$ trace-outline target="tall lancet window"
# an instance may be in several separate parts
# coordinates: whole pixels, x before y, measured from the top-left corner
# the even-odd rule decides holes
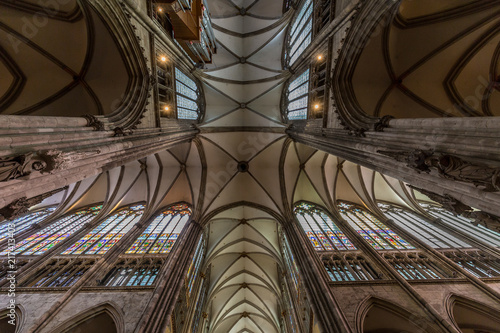
[[[46,208],[32,212],[26,214],[13,220],[7,220],[0,223],[0,241],[8,238],[9,234],[17,234],[35,224],[41,222],[53,212],[57,208],[53,207],[48,207],[50,208]]]
[[[165,260],[165,255],[169,253],[173,247],[182,230],[189,220],[191,214],[191,210],[186,204],[176,204],[162,211],[152,219],[148,226],[134,242],[125,252],[111,270],[105,274],[102,280],[101,285],[111,286],[115,287],[122,286],[149,286],[153,285],[160,270]],[[195,275],[199,266],[200,262],[196,261]],[[197,256],[196,260],[201,260]]]
[[[409,210],[389,204],[379,203],[378,206],[383,211],[386,216],[396,222],[400,227],[428,245],[436,249],[446,249],[467,248],[471,248],[472,246],[464,241],[444,231],[440,228],[428,222],[418,214]]]
[[[126,254],[166,254],[170,252],[180,233],[190,218],[191,210],[187,205],[182,204],[172,206],[156,216],[146,229],[126,252]]]
[[[95,206],[90,208],[82,209],[58,219],[46,227],[22,241],[18,242],[13,252],[14,254],[23,255],[39,255],[44,253],[82,228],[86,223],[91,221],[103,206]],[[0,255],[4,255],[8,252],[4,250]]]
[[[401,250],[410,249],[414,249],[414,247],[398,235],[375,217],[375,216],[364,209],[346,202],[338,202],[338,208],[340,213],[345,220],[376,250],[389,250],[396,249]]]
[[[177,115],[178,119],[195,120],[199,118],[200,109],[199,104],[201,96],[200,95],[200,91],[196,83],[193,79],[189,77],[176,67],[175,69],[175,79],[176,95]]]
[[[289,37],[286,57],[289,65],[293,65],[311,42],[312,40],[312,29],[313,23],[312,19],[313,7],[313,0],[305,0],[300,8],[291,25],[289,32]]]
[[[77,255],[81,254],[96,255],[100,255],[104,254],[118,242],[140,219],[144,210],[144,205],[135,205],[120,210],[116,213],[109,217],[69,248],[61,253],[64,255]]]
[[[315,249],[319,251],[346,250],[355,250],[356,248],[352,243],[338,227],[333,221],[328,214],[318,207],[311,204],[302,202],[295,206],[294,212],[296,217],[312,244]]]
[[[436,218],[438,218],[443,222],[455,229],[461,230],[463,232],[475,238],[492,246],[500,247],[500,233],[494,231],[490,229],[484,227],[480,225],[473,225],[474,221],[470,219],[460,216],[456,216],[447,210],[441,207],[434,205],[426,203],[421,203],[421,206],[430,214]]]
[[[286,96],[286,115],[288,120],[296,120],[307,119],[308,113],[308,104],[309,82],[310,77],[309,76],[310,72],[308,68],[288,85]]]

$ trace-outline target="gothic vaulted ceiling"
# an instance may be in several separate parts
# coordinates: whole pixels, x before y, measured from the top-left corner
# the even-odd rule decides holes
[[[88,1],[71,0],[67,1],[55,1],[45,7],[44,1],[18,1],[0,0],[0,114],[50,116],[77,116],[87,114],[102,115],[111,113],[117,110],[130,87],[129,76],[130,72],[122,53],[104,20]]]
[[[420,118],[450,116],[498,116],[500,108],[500,93],[499,89],[500,73],[500,5],[499,1],[464,0],[460,1],[452,0],[435,1],[431,0],[403,0],[398,9],[393,12],[391,16],[385,17],[371,33],[352,73],[352,87],[361,110],[370,115],[377,116],[391,115],[400,118]]]

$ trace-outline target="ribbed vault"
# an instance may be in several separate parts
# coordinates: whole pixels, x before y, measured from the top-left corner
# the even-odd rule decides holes
[[[0,1],[0,114],[16,115],[59,116],[77,116],[87,114],[101,115],[113,113],[120,108],[131,88],[131,71],[124,55],[109,27],[89,2],[76,0],[66,1],[57,1],[45,6],[42,1],[8,1]]]
[[[382,19],[379,25],[374,28],[352,71],[352,88],[355,95],[354,105],[358,105],[360,111],[373,116],[393,115],[397,118],[420,118],[450,116],[498,116],[500,107],[499,74],[500,41],[499,18],[500,4],[496,1],[483,1],[477,0],[455,1],[451,0],[435,1],[429,0],[419,1],[403,0],[396,12]],[[344,91],[345,98],[349,98],[350,91]]]

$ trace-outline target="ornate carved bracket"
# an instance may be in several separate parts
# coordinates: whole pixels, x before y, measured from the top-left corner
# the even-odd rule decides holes
[[[477,187],[482,187],[483,191],[493,192],[500,191],[500,168],[490,167],[472,163],[456,156],[445,154],[435,155],[433,150],[415,150],[410,152],[400,151],[376,151],[379,153],[391,157],[400,162],[406,162],[408,166],[420,172],[430,173],[434,169],[443,178],[460,181],[474,184]]]
[[[406,185],[411,188],[420,192],[428,197],[432,200],[440,204],[447,210],[453,213],[453,214],[462,216],[466,218],[474,219],[473,225],[481,225],[487,228],[495,231],[500,232],[500,218],[496,216],[480,211],[478,211],[447,194],[443,195],[436,194],[436,193],[419,188],[411,185]]]
[[[87,127],[92,127],[97,131],[103,131],[105,130],[104,123],[99,120],[98,119],[98,118],[93,115],[89,114],[87,114],[83,116],[87,121]]]
[[[4,218],[8,220],[12,220],[19,217],[24,214],[28,212],[29,208],[40,203],[45,199],[61,191],[68,189],[68,185],[66,187],[48,192],[29,199],[25,197],[20,198],[15,200],[8,205],[0,209],[0,213]]]

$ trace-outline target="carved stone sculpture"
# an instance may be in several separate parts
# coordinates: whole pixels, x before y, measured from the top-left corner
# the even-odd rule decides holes
[[[49,173],[60,168],[67,162],[67,158],[61,151],[53,150],[46,150],[42,151],[39,151],[35,153],[27,153],[14,156],[0,157],[0,183],[14,179],[26,179],[34,171],[42,173]]]
[[[490,167],[469,162],[455,156],[446,154],[435,155],[433,150],[416,150],[409,152],[376,151],[377,152],[393,158],[401,162],[406,162],[408,166],[420,172],[424,172],[428,173],[435,169],[441,177],[449,179],[471,183],[477,187],[481,187],[486,191],[500,191],[500,168]]]
[[[67,185],[66,187],[48,192],[29,199],[25,197],[23,197],[12,202],[8,205],[0,209],[0,213],[4,218],[8,220],[12,220],[28,212],[29,208],[40,203],[45,199],[61,191],[65,190],[69,187]]]
[[[443,208],[447,210],[456,215],[459,215],[474,220],[473,225],[481,225],[487,228],[495,231],[500,232],[500,218],[490,214],[480,211],[478,211],[447,194],[443,195],[436,194],[436,193],[412,186],[413,185],[408,185],[409,187],[418,191],[430,198],[432,200],[442,205]]]

